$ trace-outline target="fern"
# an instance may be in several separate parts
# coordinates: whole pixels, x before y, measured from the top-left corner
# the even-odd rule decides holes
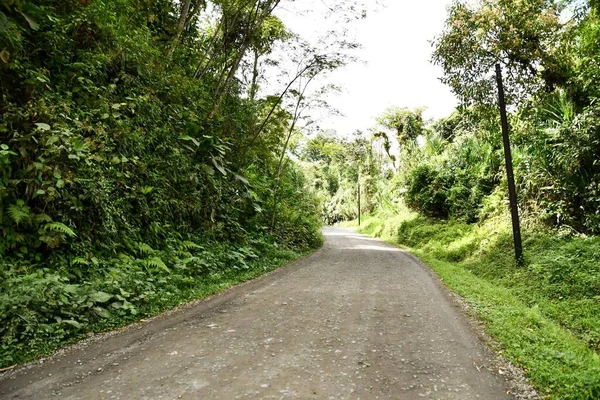
[[[122,253],[118,253],[117,258],[124,263],[127,264],[131,263],[133,259],[132,257],[126,254]]]
[[[197,257],[189,257],[182,260],[180,261],[185,265],[186,265],[190,263],[196,263],[201,260]]]
[[[86,259],[79,257],[77,257],[70,261],[72,266],[79,265],[89,265],[89,263]]]
[[[31,222],[31,214],[29,206],[27,206],[23,200],[17,200],[16,203],[8,206],[8,214],[11,218],[17,225],[23,222]]]
[[[141,242],[137,242],[135,245],[136,250],[142,255],[146,255],[154,253],[155,251],[152,247],[145,243]]]
[[[39,224],[43,222],[50,223],[52,222],[52,218],[46,214],[42,213],[43,214],[37,214],[32,217],[32,222],[35,224]]]
[[[144,194],[145,195],[151,193],[154,188],[151,186],[143,186],[140,190],[142,194]]]
[[[52,223],[48,223],[43,226],[44,231],[51,231],[60,233],[72,237],[76,236],[75,232],[70,228],[64,224],[59,222],[50,222]]]
[[[203,247],[191,241],[184,241],[180,243],[182,247],[187,250],[192,249],[204,249]]]
[[[153,257],[149,259],[147,259],[142,261],[142,263],[146,268],[150,268],[159,269],[164,271],[170,274],[170,270],[162,260],[161,258],[157,257]]]

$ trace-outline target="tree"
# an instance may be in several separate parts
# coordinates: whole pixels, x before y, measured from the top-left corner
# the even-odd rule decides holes
[[[293,37],[292,50],[282,55],[287,58],[286,62],[277,63],[283,68],[280,74],[279,79],[282,89],[277,95],[269,96],[269,101],[264,103],[267,109],[261,121],[254,127],[248,140],[242,145],[244,157],[241,158],[242,163],[246,161],[246,152],[259,138],[270,122],[272,118],[281,107],[287,97],[303,100],[303,92],[307,89],[303,85],[317,82],[329,73],[354,61],[355,57],[347,53],[346,49],[354,49],[356,44],[339,39],[332,35],[326,39],[321,40],[316,47],[296,36]],[[294,85],[299,85],[299,89],[294,91]],[[291,115],[295,115],[294,110],[289,110]],[[293,100],[291,104],[296,104]],[[322,89],[328,86],[324,85]]]
[[[323,100],[325,95],[333,91],[338,90],[338,88],[332,85],[327,85],[309,94],[309,89],[313,81],[317,78],[320,73],[324,73],[325,70],[314,69],[308,76],[298,79],[297,89],[290,91],[290,97],[289,102],[291,121],[287,133],[279,158],[275,180],[275,186],[273,194],[273,213],[271,227],[274,227],[277,214],[277,198],[284,165],[284,158],[288,150],[288,146],[293,135],[297,133],[299,121],[304,117],[305,112],[315,108],[327,109],[331,110],[328,104]],[[304,128],[313,123],[314,121],[310,120],[305,124]]]
[[[444,30],[433,42],[434,49],[432,61],[443,68],[444,74],[441,81],[449,86],[464,104],[482,103],[495,104],[496,98],[496,90],[492,69],[496,63],[502,64],[506,72],[505,80],[508,102],[521,99],[542,88],[551,91],[556,87],[565,84],[569,78],[571,69],[571,58],[565,48],[558,45],[560,36],[565,32],[568,24],[561,23],[560,18],[563,3],[556,0],[480,0],[475,3],[459,0],[455,0],[450,7]]]
[[[440,137],[447,141],[452,141],[457,132],[460,127],[462,120],[462,116],[459,111],[455,110],[451,115],[445,118],[442,118],[434,122],[432,126],[432,130],[436,133],[440,135]]]
[[[263,25],[271,15],[280,2],[280,0],[251,0],[251,3],[241,5],[236,2],[231,3],[223,0],[223,21],[222,25],[226,30],[223,35],[224,44],[228,61],[221,72],[216,91],[214,97],[215,99],[208,116],[209,120],[213,118],[218,110],[223,99],[229,92],[241,62],[251,44],[259,34]]]
[[[568,85],[565,89],[571,98],[579,108],[585,107],[594,101],[594,99],[600,98],[600,89],[598,83],[598,78],[600,75],[600,44],[598,40],[600,36],[600,1],[590,1],[591,8],[584,10],[582,21],[574,30],[578,36],[574,48],[575,63],[574,74]]]
[[[396,160],[397,162],[396,156],[391,153],[391,146],[392,146],[387,133],[382,131],[377,131],[372,135],[375,140],[380,140],[383,148],[388,157],[392,162],[392,167],[393,165],[394,170],[396,170]]]
[[[194,20],[197,13],[206,8],[206,0],[196,0],[192,5],[192,0],[184,0],[181,4],[180,14],[177,22],[177,26],[175,34],[173,38],[172,43],[168,50],[169,57],[173,52],[178,44],[181,38],[183,32],[190,22]]]
[[[405,146],[409,141],[413,141],[424,132],[424,123],[422,115],[424,108],[418,108],[414,110],[410,110],[406,108],[391,107],[386,109],[382,115],[377,118],[377,123],[385,128],[395,131],[398,142],[401,146]]]
[[[280,19],[275,16],[270,16],[261,27],[261,31],[256,35],[251,47],[252,52],[250,74],[252,79],[247,83],[248,89],[248,96],[250,100],[255,100],[256,96],[258,92],[261,79],[264,73],[260,67],[260,62],[262,58],[270,54],[274,48],[276,42],[284,42],[294,36],[289,32]]]

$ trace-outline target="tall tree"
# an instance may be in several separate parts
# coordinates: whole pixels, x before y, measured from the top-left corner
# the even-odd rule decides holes
[[[256,36],[260,34],[262,26],[278,5],[281,0],[252,0],[251,4],[246,4],[240,5],[234,2],[233,7],[226,1],[224,1],[223,14],[223,19],[231,17],[232,22],[230,27],[228,23],[223,24],[228,30],[224,32],[223,39],[230,51],[228,61],[222,70],[220,76],[214,97],[215,99],[208,115],[209,120],[213,118],[218,110],[223,99],[229,92],[241,62],[252,42],[256,40]],[[232,15],[227,14],[225,10],[233,11]],[[229,46],[234,44],[234,48]]]
[[[444,31],[434,41],[433,62],[443,68],[444,74],[441,81],[449,86],[462,102],[469,104],[476,103],[494,104],[496,95],[492,70],[495,63],[501,63],[506,71],[506,92],[509,99],[521,99],[542,88],[549,90],[566,83],[569,77],[571,65],[571,57],[558,46],[560,36],[566,29],[560,18],[563,3],[557,0],[479,0],[475,2],[455,0],[450,7]]]
[[[406,108],[392,107],[386,109],[382,115],[377,118],[377,123],[385,128],[395,131],[398,142],[401,146],[405,146],[409,141],[413,141],[424,132],[423,108],[419,108],[412,110]]]

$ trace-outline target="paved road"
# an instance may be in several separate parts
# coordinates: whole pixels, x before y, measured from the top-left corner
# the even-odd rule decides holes
[[[327,228],[325,246],[313,255],[269,275],[204,301],[91,344],[71,350],[42,364],[14,373],[0,381],[0,399],[247,399],[508,399],[508,388],[502,377],[490,372],[493,358],[473,333],[467,321],[429,271],[401,250],[376,240],[339,228]]]

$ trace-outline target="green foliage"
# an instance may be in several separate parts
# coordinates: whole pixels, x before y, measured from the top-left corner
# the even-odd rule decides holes
[[[355,218],[358,212],[358,186],[360,181],[361,189],[361,207],[363,212],[368,212],[373,210],[375,206],[373,199],[377,196],[380,172],[381,160],[376,159],[375,143],[373,139],[369,140],[364,137],[362,133],[357,131],[351,139],[342,139],[321,132],[315,137],[308,139],[302,147],[299,155],[304,162],[304,169],[308,179],[311,183],[311,190],[317,195],[322,220],[327,224],[332,224],[345,220]]]
[[[449,222],[432,219],[401,209],[393,216],[385,214],[365,219],[361,231],[408,247],[436,271],[444,282],[466,299],[473,310],[485,322],[486,330],[501,344],[499,350],[514,363],[525,368],[528,376],[540,394],[553,399],[596,399],[600,393],[600,359],[597,354],[600,344],[600,308],[597,295],[600,288],[600,272],[599,268],[600,240],[596,238],[557,236],[556,232],[537,229],[524,231],[524,248],[529,264],[523,268],[515,267],[511,244],[510,223],[506,216],[495,217],[479,225],[471,225],[456,221]]]
[[[407,190],[405,194],[406,201],[408,206],[413,208],[433,217],[444,218],[448,217],[450,208],[448,202],[448,190],[451,185],[452,177],[443,170],[432,165],[426,164],[421,164],[411,170],[407,178]]]
[[[417,109],[413,111],[405,108],[392,107],[385,110],[383,114],[377,119],[377,123],[386,128],[395,131],[399,143],[404,146],[408,141],[413,141],[424,132],[424,123],[422,115],[424,109]]]
[[[499,177],[502,155],[496,147],[483,138],[487,135],[481,131],[474,134],[464,123],[455,127],[451,134],[447,130],[447,126],[440,124],[434,125],[434,130],[428,133],[421,145],[410,148],[401,160],[402,178],[405,188],[403,196],[408,206],[429,216],[439,218],[453,218],[470,222],[474,222],[480,219],[484,200],[500,182]],[[459,117],[463,117],[460,113],[456,113]]]
[[[476,2],[455,0],[450,7],[445,29],[434,42],[433,62],[443,68],[445,74],[442,79],[465,104],[494,104],[496,99],[495,80],[490,76],[496,63],[502,64],[508,71],[505,77],[507,85],[506,93],[512,101],[527,98],[529,93],[544,87],[549,90],[565,85],[570,77],[572,66],[572,58],[568,52],[568,46],[561,46],[561,42],[556,40],[556,36],[567,33],[571,25],[561,23],[560,14],[563,8],[563,2],[550,0],[515,1],[507,0],[483,0]]]
[[[538,212],[543,220],[556,225],[569,226],[577,231],[595,234],[600,233],[600,220],[597,211],[600,207],[600,167],[597,162],[597,155],[600,150],[600,108],[595,104],[585,108],[582,112],[576,114],[573,110],[574,106],[562,93],[547,97],[538,107],[534,114],[522,119],[518,126],[520,135],[515,138],[519,146],[516,155],[518,159],[516,171],[522,182],[522,198],[534,200]]]
[[[23,200],[17,200],[17,202],[8,206],[7,213],[14,222],[18,225],[19,223],[31,221],[31,216],[30,209]]]
[[[290,34],[272,12],[278,1],[212,2],[215,14],[208,15],[206,2],[198,2],[186,12],[178,1],[164,0],[69,1],[45,0],[36,2],[0,0],[0,225],[0,366],[22,361],[81,336],[87,330],[106,329],[198,296],[198,288],[224,284],[272,265],[268,259],[259,266],[256,258],[294,254],[321,245],[317,203],[295,161],[288,159],[281,176],[278,210],[272,203],[273,172],[290,123],[289,115],[276,106],[273,118],[264,118],[274,103],[262,98],[245,98],[246,86],[235,79],[250,48],[266,55],[278,41],[290,40]],[[274,229],[267,229],[274,211],[280,215]],[[262,117],[264,127],[256,132]]]
[[[63,234],[71,237],[76,236],[75,232],[71,229],[62,223],[58,222],[52,222],[46,224],[42,226],[41,231],[45,233],[49,231],[54,232],[62,233]]]
[[[226,244],[215,242],[205,242],[202,246],[190,240],[170,240],[167,249],[142,255],[138,258],[125,254],[119,254],[111,258],[74,258],[58,272],[20,263],[10,263],[4,259],[0,265],[0,355],[0,365],[12,365],[52,351],[58,346],[83,337],[88,332],[110,329],[159,312],[189,300],[204,297],[231,285],[251,278],[270,270],[300,255],[256,237],[250,238],[243,244]],[[85,273],[86,280],[78,280],[72,274]]]
[[[500,183],[498,122],[489,111],[497,112],[482,104],[495,104],[496,88],[489,72],[495,62],[504,64],[505,87],[509,94],[509,100],[521,100],[511,118],[514,161],[521,205],[525,211],[550,224],[568,227],[576,231],[594,234],[600,233],[598,178],[600,172],[596,158],[599,150],[600,136],[597,82],[600,72],[597,67],[600,54],[598,43],[598,13],[592,2],[588,8],[580,4],[541,0],[530,2],[493,0],[474,3],[456,1],[450,8],[445,30],[435,42],[434,62],[444,67],[444,80],[465,103],[475,105],[469,108],[462,108],[451,117],[434,124],[433,129],[446,139],[452,141],[462,137],[463,146],[444,150],[439,157],[433,157],[433,164],[449,167],[456,182],[447,186],[448,198],[454,206],[448,215],[472,221],[477,220],[476,206]],[[560,16],[566,6],[572,7],[563,14],[571,13],[574,17],[564,21]],[[458,116],[468,117],[471,121],[457,120]],[[418,208],[419,204],[411,201],[411,205]]]

